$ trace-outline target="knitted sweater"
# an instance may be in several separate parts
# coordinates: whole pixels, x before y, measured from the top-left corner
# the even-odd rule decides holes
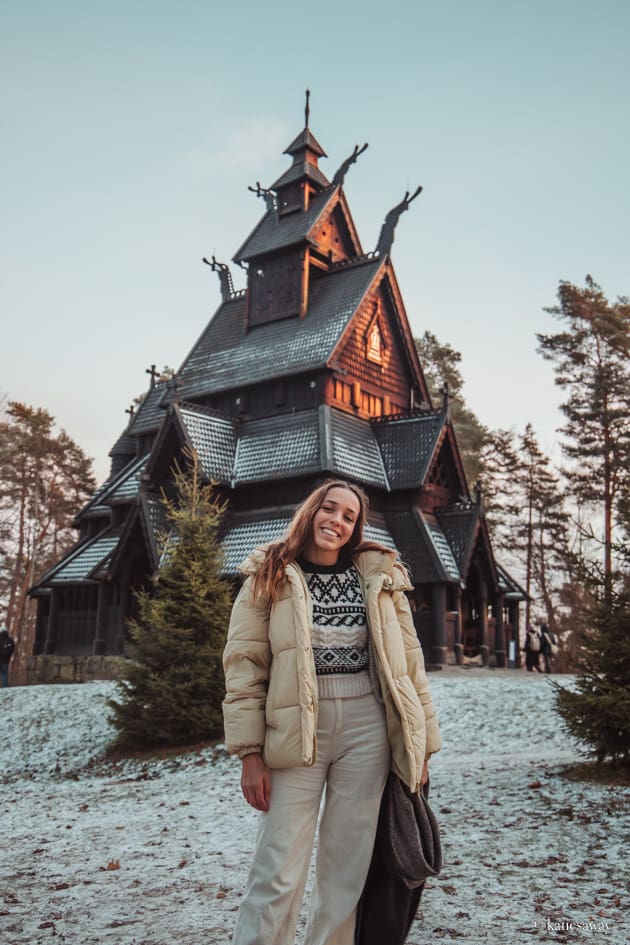
[[[364,598],[359,574],[353,564],[341,561],[332,566],[318,565],[301,558],[298,562],[304,574],[313,605],[312,649],[318,681],[319,699],[348,697],[364,695],[372,691],[372,684],[368,671],[368,631]]]

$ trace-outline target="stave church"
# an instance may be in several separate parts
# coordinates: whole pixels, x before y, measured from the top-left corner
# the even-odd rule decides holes
[[[280,538],[295,508],[315,484],[332,475],[356,482],[368,493],[371,509],[366,537],[396,549],[410,570],[415,589],[410,594],[416,628],[429,666],[476,663],[501,667],[518,662],[519,605],[525,593],[494,558],[479,491],[468,487],[450,415],[448,390],[436,404],[428,392],[390,255],[398,220],[419,192],[409,193],[386,216],[375,249],[364,252],[344,192],[344,179],[367,146],[355,149],[329,180],[319,164],[327,155],[309,127],[308,94],[304,128],[284,151],[290,162],[271,186],[251,188],[265,205],[262,217],[235,254],[233,261],[247,271],[247,289],[235,292],[229,267],[213,258],[209,263],[219,276],[220,305],[172,379],[161,381],[152,370],[149,389],[111,450],[111,474],[77,516],[78,542],[30,591],[37,600],[36,640],[28,671],[31,682],[70,681],[114,676],[126,649],[126,621],[134,614],[135,590],[146,586],[158,566],[164,517],[159,495],[169,489],[172,467],[184,448],[196,451],[205,476],[228,503],[221,534],[226,573],[238,583],[238,565],[254,547]]]

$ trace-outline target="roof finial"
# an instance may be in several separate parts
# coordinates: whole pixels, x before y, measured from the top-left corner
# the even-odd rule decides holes
[[[412,195],[408,189],[406,192],[403,200],[388,212],[381,230],[377,246],[377,251],[381,257],[390,253],[394,239],[395,229],[401,214],[407,210],[410,204],[418,195],[423,190],[422,186],[418,186]]]
[[[155,385],[156,382],[159,378],[159,372],[158,372],[155,364],[151,364],[150,368],[148,368],[144,371],[150,375],[150,388],[152,389]]]
[[[305,128],[309,128],[310,107],[309,103],[310,97],[310,91],[307,87],[306,91],[305,114]]]
[[[219,274],[222,298],[224,302],[228,301],[234,296],[234,289],[231,274],[229,268],[226,264],[219,262],[213,254],[211,262],[206,257],[201,258],[203,262],[211,267],[211,269]]]
[[[341,165],[335,174],[332,181],[332,186],[342,186],[346,175],[351,165],[356,162],[357,158],[367,149],[368,145],[366,142],[361,148],[357,144],[352,153]]]

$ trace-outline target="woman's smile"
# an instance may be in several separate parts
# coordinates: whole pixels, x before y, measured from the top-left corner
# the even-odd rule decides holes
[[[360,506],[358,498],[351,490],[336,486],[328,491],[322,504],[313,517],[311,528],[311,539],[303,551],[310,561],[320,564],[336,564],[340,551],[352,537],[360,512]]]

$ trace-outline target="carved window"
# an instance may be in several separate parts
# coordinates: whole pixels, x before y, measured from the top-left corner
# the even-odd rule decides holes
[[[370,320],[364,335],[365,353],[366,359],[376,364],[383,365],[386,359],[386,350],[388,346],[381,315],[380,304],[378,300],[374,301]]]
[[[381,364],[383,359],[383,339],[380,326],[378,320],[375,320],[369,330],[368,335],[366,356],[368,360]]]

